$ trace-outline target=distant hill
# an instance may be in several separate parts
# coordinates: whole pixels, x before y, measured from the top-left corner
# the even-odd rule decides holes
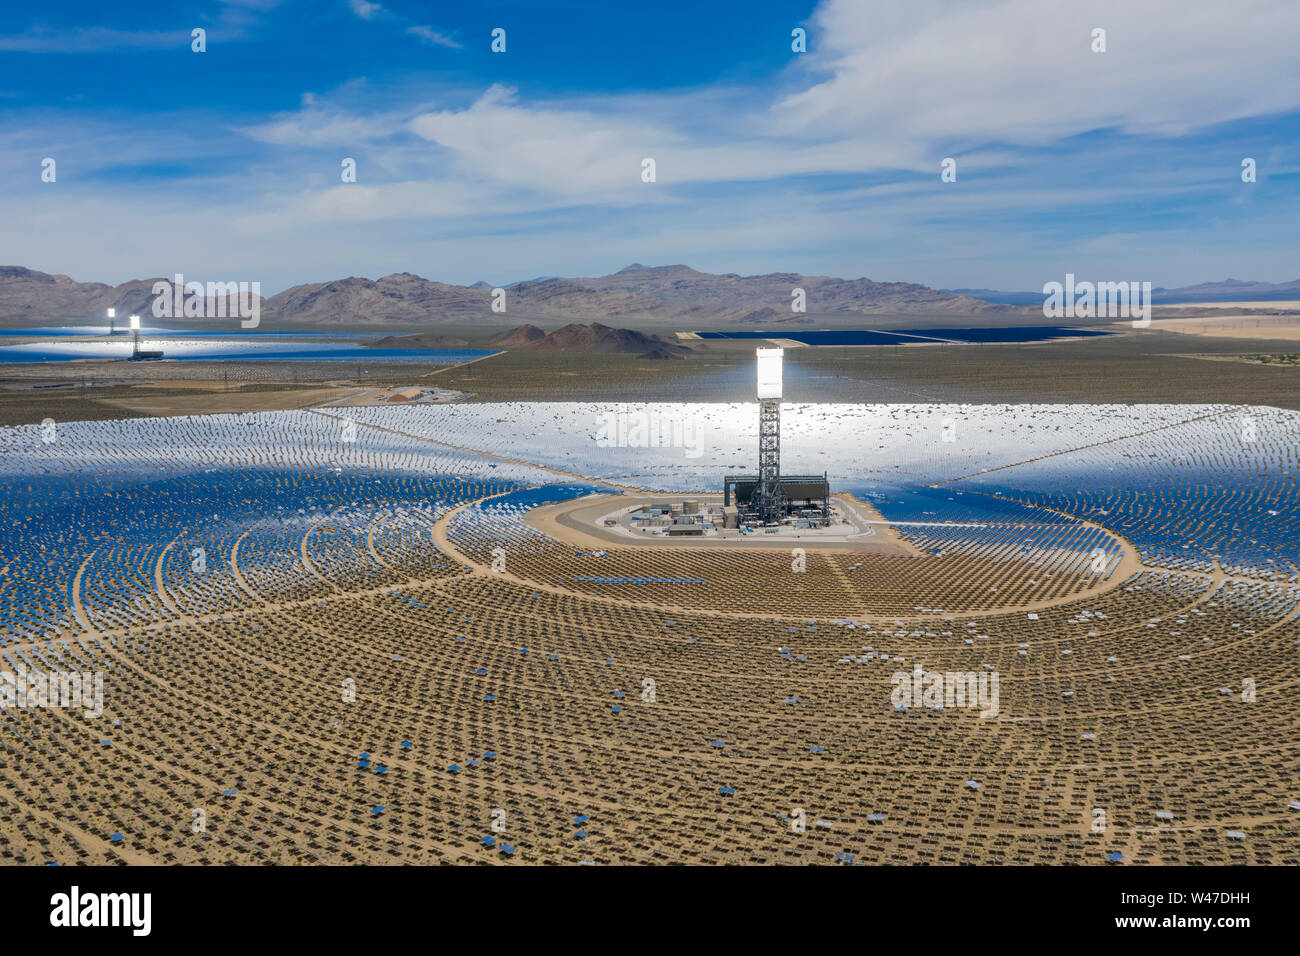
[[[428,325],[508,321],[508,317],[615,320],[626,326],[641,320],[676,323],[683,327],[804,327],[814,323],[809,314],[875,315],[904,313],[989,315],[1015,312],[1012,308],[915,284],[782,273],[749,276],[703,273],[684,265],[649,267],[635,263],[611,275],[585,278],[541,278],[513,284],[506,292],[506,314],[491,312],[492,290],[485,281],[466,286],[443,283],[405,272],[372,279],[353,277],[297,285],[261,300],[262,321],[318,326]],[[15,267],[0,267],[0,320],[55,321],[102,316],[104,308],[115,307],[120,314],[151,315],[153,279],[133,280],[115,287]],[[807,314],[790,312],[791,294],[795,287],[805,290]]]
[[[635,263],[611,275],[597,278],[565,280],[599,292],[662,302],[666,308],[706,315],[728,315],[741,324],[768,323],[807,324],[812,320],[790,311],[792,290],[799,287],[805,291],[807,312],[876,314],[906,312],[945,313],[993,313],[1004,311],[1004,307],[910,283],[876,282],[866,278],[848,279],[792,273],[774,273],[752,276],[702,273],[685,265],[650,267]]]
[[[1211,302],[1244,302],[1300,299],[1300,279],[1282,283],[1272,283],[1236,280],[1231,278],[1218,282],[1210,282],[1175,288],[1154,287],[1152,291],[1153,303],[1168,305],[1182,303]],[[1017,292],[986,289],[949,289],[950,293],[976,298],[992,303],[1021,306],[1042,304],[1044,293],[1032,291]],[[1080,280],[1097,278],[1092,276],[1076,276]],[[1050,281],[1063,281],[1058,277]]]
[[[526,324],[502,333],[490,339],[487,344],[497,348],[510,349],[532,348],[547,335],[546,331],[530,324]]]
[[[1230,278],[1219,282],[1204,283],[1173,289],[1158,288],[1152,291],[1155,302],[1258,301],[1300,299],[1300,279],[1279,283],[1234,280]]]
[[[157,282],[166,282],[169,289],[173,288],[172,279],[162,277],[127,281],[115,287],[100,283],[81,283],[63,274],[53,275],[21,267],[0,266],[0,319],[13,320],[43,321],[88,318],[103,319],[108,308],[115,308],[118,319],[124,323],[130,314],[140,314],[146,323],[156,321],[151,314],[155,297],[152,290]],[[223,308],[227,315],[235,315],[234,301],[228,299]],[[262,316],[269,313],[268,300],[261,298]]]
[[[409,273],[399,273],[373,280],[356,277],[294,286],[269,298],[270,315],[282,322],[322,325],[392,325],[415,324],[480,317],[490,311],[490,289],[451,285],[426,279]]]
[[[0,267],[0,313],[8,317],[38,320],[57,316],[62,317],[85,316],[98,309],[113,291],[112,287],[99,283],[80,283],[63,274],[53,275],[15,266]]]
[[[992,303],[1017,306],[1026,306],[1041,305],[1044,300],[1044,294],[1040,292],[1011,292],[988,289],[951,289],[945,290],[953,294],[971,297]]]
[[[458,337],[448,337],[431,331],[405,335],[390,335],[364,343],[365,347],[386,349],[405,348],[438,349],[469,347],[471,343],[466,339]]]
[[[613,328],[599,323],[583,324],[572,323],[549,332],[532,324],[526,324],[499,333],[478,344],[483,347],[506,350],[574,351],[635,354],[640,357],[660,359],[677,358],[691,350],[687,347],[661,337],[629,329]],[[435,332],[426,331],[409,335],[388,336],[366,344],[370,348],[437,348],[460,347],[469,344],[467,340],[443,336]]]
[[[532,325],[525,325],[493,337],[487,344],[495,348],[510,349],[555,350],[612,353],[632,353],[642,358],[661,359],[679,358],[691,350],[686,347],[654,335],[648,335],[635,330],[612,328],[599,323],[569,324],[548,333]]]

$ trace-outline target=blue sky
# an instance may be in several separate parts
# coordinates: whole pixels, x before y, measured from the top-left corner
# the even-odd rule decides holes
[[[958,287],[1035,289],[1066,274],[1174,286],[1229,277],[1278,281],[1300,278],[1300,5],[1290,0],[1088,0],[849,0],[633,4],[602,2],[375,3],[370,0],[238,0],[222,3],[55,3],[7,11],[0,35],[0,262],[106,282],[181,272],[198,280],[259,280],[268,294],[298,282],[406,271],[445,281],[503,283],[539,275],[598,275],[637,261],[740,273],[794,271]],[[940,182],[943,158],[957,159],[957,182]],[[1242,158],[1256,159],[1258,182],[1241,182]],[[340,182],[343,158],[356,159],[357,183]],[[191,29],[207,30],[207,52],[191,52]],[[807,30],[807,53],[791,52],[793,28]],[[506,29],[506,53],[490,52],[493,28]],[[1093,28],[1107,30],[1107,52],[1091,51]],[[643,158],[655,158],[657,182],[641,182]],[[56,182],[41,182],[41,161],[56,160]]]

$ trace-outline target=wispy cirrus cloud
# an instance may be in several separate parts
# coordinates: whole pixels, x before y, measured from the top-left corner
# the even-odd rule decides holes
[[[376,18],[384,13],[384,9],[381,4],[372,2],[368,0],[348,0],[349,7],[354,14],[364,20],[371,20]]]
[[[386,21],[398,24],[409,24],[404,27],[405,34],[416,38],[426,44],[445,47],[451,49],[461,49],[462,45],[448,32],[427,24],[412,24],[407,18],[372,0],[348,0],[348,8],[359,18],[367,22]]]
[[[0,51],[24,53],[67,54],[86,53],[116,50],[144,50],[174,47],[184,48],[190,44],[190,29],[162,31],[137,31],[98,27],[78,27],[71,30],[58,30],[37,27],[21,34],[0,35]]]
[[[80,54],[125,51],[188,49],[191,41],[191,31],[194,27],[220,25],[223,43],[242,39],[259,23],[259,15],[274,10],[283,0],[218,0],[215,12],[196,17],[196,22],[169,29],[129,29],[99,26],[54,27],[38,22],[22,33],[0,34],[0,52],[43,54]]]
[[[446,34],[426,25],[415,25],[407,28],[406,32],[419,38],[430,44],[457,49],[463,48],[461,44]]]

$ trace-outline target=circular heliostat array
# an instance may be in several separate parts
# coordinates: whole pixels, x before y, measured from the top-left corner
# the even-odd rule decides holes
[[[907,478],[860,476],[840,483],[887,520],[905,554],[839,544],[793,548],[639,547],[571,538],[547,516],[637,485],[579,461],[564,466],[534,449],[573,430],[500,422],[493,443],[527,431],[509,450],[482,447],[483,421],[502,408],[370,409],[354,420],[306,412],[68,424],[48,443],[37,428],[4,430],[4,515],[15,531],[2,540],[3,671],[25,681],[0,720],[0,854],[7,862],[916,863],[1300,863],[1296,657],[1300,650],[1293,523],[1296,417],[1274,411],[1259,445],[1242,453],[1202,409],[1169,420],[1160,434],[1075,435],[973,468],[958,449],[925,448]]]

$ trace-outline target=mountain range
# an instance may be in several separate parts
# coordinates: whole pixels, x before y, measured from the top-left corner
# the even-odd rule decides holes
[[[489,321],[505,324],[512,317],[675,321],[687,327],[700,324],[745,327],[758,324],[797,327],[813,323],[808,314],[791,311],[792,290],[804,289],[807,313],[881,314],[898,313],[959,314],[1009,312],[1011,308],[914,284],[781,273],[752,276],[704,273],[683,265],[651,267],[633,264],[609,276],[570,278],[546,277],[512,284],[505,292],[506,314],[492,312],[493,290],[485,281],[466,286],[443,283],[407,273],[389,275],[377,280],[355,277],[298,285],[260,300],[262,321],[319,326],[422,326]],[[102,317],[110,306],[122,317],[134,313],[150,318],[154,284],[167,278],[133,280],[114,287],[14,266],[0,268],[0,320],[49,321]]]
[[[674,322],[685,328],[700,327],[811,326],[815,315],[928,315],[1029,317],[1029,311],[1042,302],[1041,293],[979,289],[937,290],[918,284],[778,273],[749,276],[704,273],[684,265],[650,267],[635,263],[613,274],[596,277],[541,277],[504,286],[506,313],[492,312],[493,288],[487,281],[458,286],[402,272],[375,279],[353,277],[297,285],[260,300],[261,319],[280,325],[418,327],[475,323],[511,324],[511,319],[616,320],[625,326],[640,321]],[[135,313],[151,320],[154,284],[169,278],[133,280],[114,286],[14,266],[0,267],[0,322],[50,322],[103,317],[105,308],[115,308],[120,317]],[[1282,284],[1228,280],[1174,289],[1154,289],[1156,303],[1280,299],[1300,297],[1300,279]],[[793,313],[790,298],[794,289],[805,290],[806,313]]]

